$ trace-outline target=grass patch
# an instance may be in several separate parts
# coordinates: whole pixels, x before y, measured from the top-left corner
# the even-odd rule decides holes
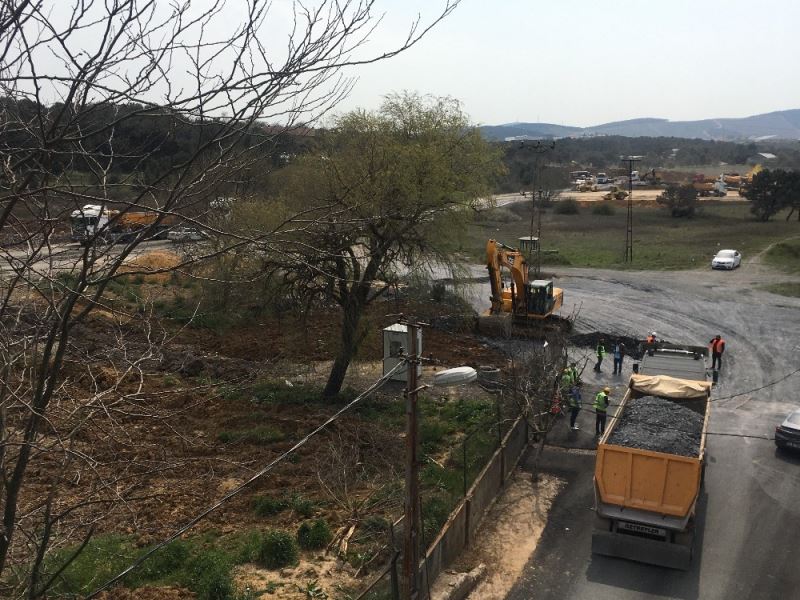
[[[233,431],[223,431],[219,433],[217,437],[219,441],[226,444],[243,443],[256,444],[256,445],[273,443],[285,440],[285,435],[279,430],[273,427],[267,426],[261,426],[254,428],[245,430]]]
[[[237,564],[249,561],[256,553],[252,548],[254,535],[260,538],[260,534],[254,532],[221,538],[212,532],[184,540],[177,540],[149,557],[144,563],[121,581],[121,587],[135,588],[143,586],[175,586],[184,587],[192,591],[199,600],[241,600],[246,597],[235,589],[232,569]],[[149,548],[137,548],[133,536],[103,535],[92,539],[84,550],[64,571],[56,581],[50,594],[55,597],[81,597],[93,591],[143,555]],[[45,564],[45,575],[55,572],[76,549],[66,548],[52,553]]]
[[[595,204],[592,208],[592,214],[600,216],[612,216],[616,214],[616,210],[614,206],[609,202],[600,202]]]
[[[262,517],[273,516],[285,510],[289,507],[289,502],[283,498],[277,498],[270,496],[259,496],[253,499],[252,506],[253,510],[257,515]]]
[[[708,268],[713,255],[721,248],[736,248],[744,254],[746,260],[771,244],[800,234],[797,222],[786,222],[784,213],[765,223],[754,220],[747,202],[729,202],[704,201],[699,204],[702,212],[692,219],[673,219],[657,206],[635,206],[633,216],[634,260],[631,266],[624,263],[626,210],[618,210],[616,214],[601,218],[586,211],[577,215],[561,215],[549,210],[542,215],[542,241],[544,249],[558,249],[558,255],[542,254],[543,263],[548,264],[557,257],[558,263],[581,267],[632,269],[673,269]],[[487,211],[482,220],[471,225],[463,243],[465,251],[477,262],[484,262],[486,239],[493,238],[513,245],[520,236],[529,235],[530,207],[528,203],[520,203],[512,206],[523,217],[519,222],[501,223],[492,221],[492,211]]]
[[[783,241],[776,244],[765,253],[764,260],[769,265],[789,273],[800,273],[800,237]],[[798,284],[788,284],[792,286]]]
[[[310,404],[322,402],[336,404],[349,402],[359,394],[353,389],[348,387],[344,389],[335,397],[331,399],[323,399],[322,392],[323,388],[318,386],[308,386],[302,385],[288,386],[284,383],[268,381],[255,384],[250,391],[257,402],[273,404]]]
[[[781,283],[770,285],[765,287],[766,290],[772,293],[789,297],[800,297],[800,282],[787,282],[785,283]]]

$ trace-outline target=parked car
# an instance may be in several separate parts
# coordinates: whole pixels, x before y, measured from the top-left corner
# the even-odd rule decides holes
[[[775,443],[777,447],[783,449],[788,448],[800,451],[800,408],[790,413],[780,425],[776,427],[775,434]]]
[[[207,236],[199,229],[191,227],[176,227],[168,232],[167,237],[170,241],[177,242],[183,242],[200,241],[206,239]]]
[[[711,263],[712,269],[726,269],[731,270],[741,265],[741,253],[736,250],[728,249],[720,250],[713,258]]]

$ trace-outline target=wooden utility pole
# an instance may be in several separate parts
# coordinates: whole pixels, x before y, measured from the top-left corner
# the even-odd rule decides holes
[[[419,556],[420,540],[419,536],[420,516],[418,439],[418,408],[417,404],[419,388],[417,378],[417,368],[420,363],[419,348],[419,338],[420,324],[413,322],[407,322],[408,341],[406,381],[406,478],[405,485],[403,575],[404,585],[403,593],[406,600],[416,600],[419,592]]]

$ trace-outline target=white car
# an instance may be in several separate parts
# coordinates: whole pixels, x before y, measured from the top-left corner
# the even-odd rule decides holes
[[[711,265],[713,269],[726,269],[731,270],[741,265],[741,253],[735,250],[729,249],[721,250],[713,257]]]
[[[800,410],[793,410],[786,418],[775,430],[775,443],[778,448],[788,448],[800,450]]]

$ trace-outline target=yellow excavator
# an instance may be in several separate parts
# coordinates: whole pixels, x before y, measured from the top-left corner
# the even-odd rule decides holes
[[[739,190],[738,192],[740,196],[744,196],[752,183],[754,176],[764,169],[761,164],[756,164],[747,174],[741,177],[739,184]]]
[[[507,246],[491,238],[486,245],[487,261],[491,291],[491,307],[480,315],[478,324],[480,332],[492,335],[509,336],[525,328],[538,327],[555,323],[562,329],[569,325],[569,321],[554,314],[563,304],[563,290],[554,286],[552,280],[540,279],[529,281],[529,269],[523,254],[518,249]],[[504,285],[503,278],[504,271],[510,275],[509,286]]]

